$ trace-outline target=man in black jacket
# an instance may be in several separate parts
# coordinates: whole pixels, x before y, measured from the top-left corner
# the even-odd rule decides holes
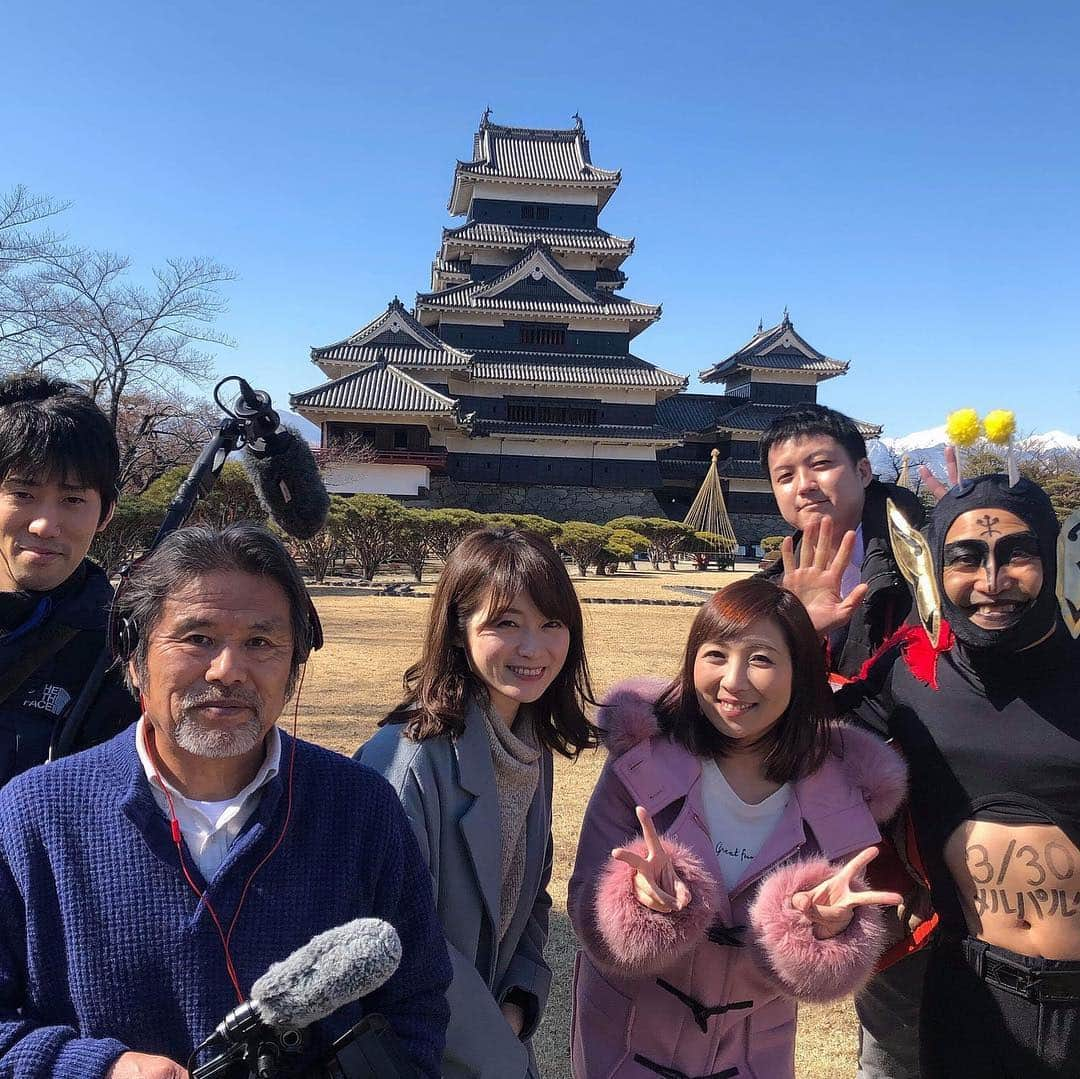
[[[917,498],[908,490],[880,482],[873,476],[863,437],[852,419],[822,405],[804,405],[782,415],[769,426],[761,441],[761,463],[768,476],[781,515],[796,531],[792,538],[796,563],[802,553],[803,534],[808,528],[813,536],[827,520],[836,540],[849,531],[854,533],[853,553],[841,586],[842,597],[855,597],[854,612],[847,627],[830,634],[830,670],[847,677],[853,676],[892,632],[904,623],[911,609],[911,596],[891,551],[885,513],[886,500],[891,498],[915,527],[921,527],[925,513]],[[766,574],[781,583],[785,565],[779,559]]]
[[[111,588],[104,572],[85,556],[95,535],[107,526],[115,505],[119,458],[116,439],[105,415],[83,391],[69,383],[36,376],[17,376],[0,382],[0,785],[27,768],[46,761],[53,742],[84,687],[104,644]],[[73,748],[82,749],[108,738],[137,717],[137,709],[116,676],[108,677],[83,717]]]
[[[795,407],[775,420],[763,435],[759,452],[781,514],[796,533],[785,545],[785,555],[766,574],[800,595],[817,627],[828,637],[830,671],[847,679],[856,676],[863,665],[908,617],[913,600],[892,552],[886,518],[886,501],[891,498],[915,528],[923,525],[924,509],[912,492],[874,479],[864,440],[853,419],[822,405],[809,404]],[[917,953],[878,974],[855,1000],[861,1026],[859,1079],[919,1079],[918,1021],[925,967],[925,958]],[[830,617],[820,618],[814,595],[802,590],[800,576],[791,569],[816,562],[820,570],[826,561],[847,567],[835,582],[836,590],[824,606]],[[839,540],[840,553],[832,558],[831,539]]]

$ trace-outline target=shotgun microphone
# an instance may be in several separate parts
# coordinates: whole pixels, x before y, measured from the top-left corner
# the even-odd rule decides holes
[[[394,927],[380,918],[361,918],[325,931],[271,967],[253,983],[248,1000],[230,1011],[192,1056],[214,1045],[222,1049],[218,1056],[197,1068],[188,1067],[193,1079],[215,1079],[235,1076],[242,1061],[254,1062],[254,1074],[278,1075],[281,1058],[303,1050],[305,1030],[352,1002],[377,990],[394,974],[401,960],[401,941]]]
[[[249,1035],[253,1022],[272,1030],[301,1030],[325,1018],[344,1005],[375,991],[393,975],[401,960],[401,941],[393,926],[379,918],[362,918],[322,932],[283,960],[274,964],[253,983],[248,1001],[232,1010],[214,1030],[215,1037],[228,1041],[243,1040]]]
[[[289,535],[301,540],[310,539],[324,526],[329,509],[329,497],[310,448],[302,437],[293,429],[283,425],[267,392],[253,389],[244,379],[236,378],[241,390],[233,409],[234,416],[243,425],[245,450],[243,465],[260,503],[274,522]]]

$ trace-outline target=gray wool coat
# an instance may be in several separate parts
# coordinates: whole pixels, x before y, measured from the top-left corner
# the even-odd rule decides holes
[[[432,875],[437,908],[448,945],[454,976],[448,993],[451,1015],[442,1070],[445,1077],[495,1079],[539,1079],[530,1041],[546,1005],[552,973],[543,956],[551,901],[547,890],[552,866],[551,820],[552,754],[546,748],[541,753],[539,782],[527,815],[525,872],[519,899],[505,937],[499,942],[501,867],[499,812],[493,764],[483,715],[473,702],[461,738],[440,737],[417,742],[402,737],[402,725],[385,725],[357,753],[355,758],[384,775],[398,793]],[[511,991],[525,1007],[526,1020],[521,1039],[515,1037],[499,1008]]]

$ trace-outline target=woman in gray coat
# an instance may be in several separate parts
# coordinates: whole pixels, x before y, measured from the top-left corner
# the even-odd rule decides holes
[[[524,531],[490,528],[469,534],[449,556],[435,592],[421,659],[405,675],[406,698],[382,723],[376,735],[357,752],[357,758],[383,774],[397,790],[432,873],[437,905],[455,973],[448,995],[451,1009],[443,1076],[518,1079],[539,1076],[530,1042],[546,1004],[551,974],[543,955],[550,909],[552,752],[572,757],[596,740],[583,708],[592,697],[584,651],[580,606],[562,561],[546,539]]]

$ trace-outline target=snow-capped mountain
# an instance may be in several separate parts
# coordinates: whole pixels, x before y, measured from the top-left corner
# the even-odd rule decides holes
[[[886,480],[894,478],[902,457],[906,455],[910,469],[925,463],[938,477],[945,477],[944,452],[947,441],[945,426],[941,426],[895,438],[884,438],[867,442],[868,454],[874,472]],[[1034,434],[1015,443],[1021,460],[1026,456],[1046,456],[1067,459],[1080,465],[1080,438],[1060,431],[1052,431],[1041,434]],[[990,447],[996,451],[999,447]]]
[[[311,446],[319,447],[321,440],[321,433],[320,428],[310,421],[300,415],[284,410],[279,410],[279,415],[283,424],[296,430]]]

